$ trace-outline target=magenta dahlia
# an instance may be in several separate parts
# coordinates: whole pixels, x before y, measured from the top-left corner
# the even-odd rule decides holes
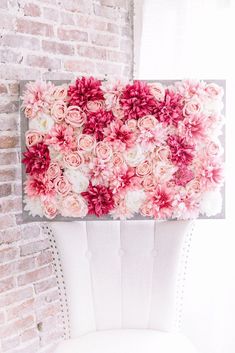
[[[95,137],[98,141],[103,140],[104,136],[104,129],[114,120],[114,116],[112,112],[111,111],[99,110],[100,111],[90,113],[87,117],[87,121],[84,126],[83,133],[88,134],[96,136]]]
[[[154,218],[157,219],[163,219],[168,218],[171,216],[172,210],[172,198],[169,191],[167,190],[163,187],[159,186],[153,191],[155,192],[150,193],[147,200],[152,206],[152,213]]]
[[[174,164],[183,165],[188,165],[192,162],[194,155],[193,155],[195,147],[186,143],[184,138],[182,138],[176,135],[174,135],[168,137],[167,142],[170,148],[171,154],[171,159]]]
[[[191,181],[194,177],[194,173],[190,169],[185,166],[181,166],[176,172],[174,175],[174,180],[176,184],[177,185],[185,187],[187,183]]]
[[[99,217],[108,214],[114,207],[114,201],[112,192],[109,188],[102,185],[98,185],[94,186],[90,183],[88,188],[86,192],[84,192],[81,194],[86,200],[88,204],[88,213],[90,214],[94,214]]]
[[[43,143],[37,143],[39,144],[33,146],[29,148],[27,148],[27,151],[23,153],[24,157],[22,161],[22,163],[24,163],[26,167],[26,173],[27,173],[33,176],[34,175],[39,175],[44,174],[47,170],[49,166],[50,162],[50,156],[48,146]]]
[[[77,79],[74,85],[70,85],[68,91],[68,99],[69,105],[74,106],[78,106],[82,108],[86,108],[87,107],[87,103],[91,101],[99,101],[104,99],[103,92],[101,89],[101,81],[96,79],[92,77],[86,78],[88,77],[83,77]]]
[[[155,104],[155,110],[154,114],[160,122],[161,122],[167,125],[171,124],[177,127],[179,122],[183,120],[184,119],[183,112],[183,106],[182,97],[180,94],[167,90],[165,96],[165,98],[163,102],[159,102],[156,106]]]
[[[145,83],[140,81],[136,81],[132,84],[130,84],[125,87],[120,98],[120,103],[123,109],[124,109],[124,113],[125,119],[137,119],[146,115],[152,114],[154,110],[157,103],[154,97],[150,92],[150,87]]]

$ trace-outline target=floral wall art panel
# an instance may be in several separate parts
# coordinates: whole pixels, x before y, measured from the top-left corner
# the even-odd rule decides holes
[[[22,175],[23,183],[23,217],[25,222],[34,221],[59,220],[140,219],[171,219],[224,218],[224,149],[225,81],[221,80],[141,81],[127,82],[100,80],[93,77],[79,77],[74,82],[65,81],[21,82]]]

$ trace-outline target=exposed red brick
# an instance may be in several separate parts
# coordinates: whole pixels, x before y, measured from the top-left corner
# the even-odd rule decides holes
[[[105,48],[102,48],[90,46],[83,46],[79,45],[77,48],[77,53],[81,56],[86,57],[90,59],[95,59],[104,60],[106,59],[106,55],[107,51]]]
[[[37,241],[30,243],[26,244],[21,246],[20,249],[21,256],[23,256],[39,252],[39,251],[47,249],[49,247],[49,243],[48,239],[43,240]]]
[[[13,34],[4,34],[1,40],[3,44],[9,46],[7,47],[21,48],[33,50],[39,50],[40,46],[40,41],[38,38],[30,37],[23,35],[17,34],[11,35]]]
[[[0,231],[0,245],[3,244],[8,244],[17,241],[21,239],[21,233],[19,228],[9,228],[11,229],[7,229]]]
[[[0,328],[0,336],[3,337],[7,337],[12,335],[12,332],[17,333],[22,330],[32,326],[35,323],[34,316],[31,315],[27,317],[10,323]]]
[[[93,44],[108,47],[118,47],[119,45],[119,38],[116,36],[108,34],[98,33],[92,33],[91,36],[91,41]]]
[[[93,71],[95,66],[93,62],[91,61],[85,61],[71,60],[67,60],[64,65],[66,70],[74,72],[75,71],[89,74],[92,70]]]
[[[72,12],[82,12],[87,14],[91,12],[92,10],[92,5],[91,1],[87,0],[61,0],[61,4],[64,8],[65,9]]]
[[[45,7],[44,9],[43,7],[43,17],[47,20],[55,22],[58,22],[59,16],[59,11],[53,8],[49,8]]]
[[[27,59],[27,63],[29,66],[33,66],[42,68],[55,69],[59,69],[61,65],[61,61],[58,59],[54,58],[50,58],[46,56],[40,56],[32,55],[28,55]]]
[[[12,199],[0,199],[0,212],[4,213],[21,212],[22,210],[22,201],[20,197]]]
[[[19,304],[12,307],[8,308],[6,312],[7,314],[7,319],[8,321],[19,318],[23,318],[26,316],[27,316],[33,312],[34,308],[34,298],[31,298]]]
[[[15,281],[13,277],[10,277],[0,280],[0,293],[6,292],[7,291],[15,287]],[[0,331],[1,333],[1,328]],[[1,338],[1,334],[0,336]]]
[[[51,305],[43,306],[42,308],[36,309],[36,318],[38,322],[43,320],[49,317],[51,317],[59,313],[61,309],[60,303],[58,300],[57,302],[51,303],[49,304]]]
[[[20,344],[20,338],[17,334],[17,336],[7,338],[2,340],[2,350],[3,352],[8,351],[11,349],[11,350],[16,347]]]
[[[6,85],[1,83],[0,86],[0,94],[6,94],[7,92],[7,86]]]
[[[11,185],[9,184],[4,184],[0,185],[0,197],[5,197],[10,195],[11,193]]]
[[[3,113],[11,113],[18,112],[19,108],[19,101],[14,101],[8,102],[6,103],[5,101],[1,102],[0,100],[0,114]]]
[[[20,334],[22,342],[25,342],[31,340],[36,337],[38,336],[38,332],[36,328],[32,328],[28,329],[21,333],[21,336]]]
[[[40,16],[41,12],[41,11],[38,5],[31,3],[29,3],[24,6],[24,15],[27,16],[36,17]]]
[[[73,46],[69,44],[61,43],[50,41],[43,40],[42,43],[42,47],[45,51],[56,54],[69,55],[73,55],[74,53],[74,48]]]
[[[2,263],[10,261],[16,258],[19,252],[18,249],[19,248],[13,247],[9,248],[7,248],[0,250],[0,263]]]
[[[71,29],[59,28],[58,31],[58,36],[61,40],[68,41],[76,41],[87,42],[88,40],[88,33],[83,31],[80,31],[75,29]]]
[[[48,264],[52,262],[52,254],[50,250],[42,252],[36,257],[36,260],[39,266],[42,266]]]
[[[1,114],[0,117],[0,130],[3,131],[17,130],[18,126],[17,127],[18,119],[18,115],[17,117],[14,113],[13,115],[7,114]]]
[[[56,278],[54,277],[47,279],[40,282],[34,284],[35,291],[37,294],[47,290],[49,289],[57,286]]]
[[[47,266],[30,272],[28,272],[19,276],[18,275],[17,281],[19,286],[25,285],[27,284],[36,282],[51,275],[52,273],[52,268],[51,266]]]
[[[1,152],[0,150],[0,165],[4,165],[15,164],[17,163],[17,153],[15,152],[7,152],[3,151]]]
[[[14,215],[3,215],[1,216],[0,214],[0,229],[3,230],[7,228],[15,226],[15,224],[16,224]],[[0,172],[0,177],[1,175],[1,170]]]
[[[39,35],[48,37],[52,37],[54,34],[53,26],[45,23],[38,22],[27,20],[26,19],[18,18],[16,21],[17,31],[23,33],[27,33],[35,35]]]
[[[26,224],[22,230],[22,238],[24,239],[37,238],[39,236],[40,232],[40,227],[38,225],[34,224],[27,224],[27,226]]]
[[[12,292],[8,293],[6,297],[6,295],[1,295],[0,298],[0,307],[5,307],[13,303],[16,303],[25,299],[30,298],[33,296],[33,288],[31,287],[25,287],[27,288],[22,288],[16,289]]]
[[[0,136],[0,149],[10,148],[14,148],[14,147],[18,146],[19,142],[19,138],[15,136]]]

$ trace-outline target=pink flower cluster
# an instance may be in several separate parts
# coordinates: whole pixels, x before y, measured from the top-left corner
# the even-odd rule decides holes
[[[223,183],[223,151],[219,138],[223,122],[222,109],[223,89],[215,83],[185,80],[165,86],[161,83],[137,81],[128,84],[103,82],[92,77],[77,78],[74,84],[57,86],[49,82],[29,82],[24,93],[22,106],[29,127],[25,134],[26,150],[22,161],[25,165],[26,179],[24,191],[25,210],[34,216],[44,216],[51,220],[57,216],[82,218],[88,215],[104,216],[108,215],[115,219],[124,219],[131,218],[138,214],[156,219],[174,218],[179,219],[196,218],[200,213],[209,216],[219,213],[219,208],[215,209],[215,203],[220,201],[220,189]]]

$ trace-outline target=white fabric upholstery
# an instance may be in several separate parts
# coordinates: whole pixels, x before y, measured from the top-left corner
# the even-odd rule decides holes
[[[180,255],[185,234],[190,231],[191,223],[187,221],[178,221],[158,222],[144,221],[104,221],[61,223],[51,223],[61,259],[69,307],[71,334],[72,338],[92,331],[127,328],[154,329],[168,331],[173,328],[175,320],[176,284],[179,267]]]
[[[158,331],[148,330],[114,330],[108,331],[97,332],[85,335],[79,338],[63,342],[58,348],[57,353],[132,353],[196,353],[196,351],[188,339],[179,334],[172,334]]]

